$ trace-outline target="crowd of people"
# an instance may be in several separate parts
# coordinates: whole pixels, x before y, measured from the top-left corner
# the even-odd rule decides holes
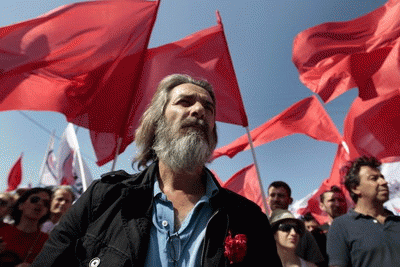
[[[12,267],[16,266],[21,267],[29,266],[40,252],[44,244],[48,238],[48,234],[72,204],[75,196],[70,186],[56,186],[51,188],[44,188],[38,187],[27,189],[20,189],[13,193],[5,192],[0,194],[0,266],[5,267]]]
[[[361,156],[348,164],[344,183],[355,205],[354,209],[348,209],[344,193],[339,187],[334,186],[320,195],[320,208],[328,215],[329,221],[321,226],[311,213],[307,213],[299,219],[295,219],[293,215],[287,210],[292,202],[290,186],[281,181],[273,182],[268,188],[268,203],[272,211],[270,221],[274,231],[277,244],[278,253],[282,261],[283,266],[392,266],[400,266],[400,217],[385,209],[383,204],[389,199],[389,191],[388,184],[380,170],[381,163],[373,157]],[[311,232],[311,243],[302,242],[309,236]],[[305,251],[315,251],[311,254],[304,253]],[[305,244],[311,244],[307,248]],[[309,255],[314,255],[310,259]]]
[[[384,208],[383,203],[389,199],[388,185],[379,169],[380,161],[365,156],[355,160],[349,166],[345,180],[345,185],[355,204],[355,208],[348,211],[343,192],[336,186],[320,195],[320,208],[328,214],[330,221],[325,225],[320,225],[310,213],[300,219],[293,216],[288,209],[292,201],[290,186],[281,180],[269,184],[267,201],[272,214],[264,214],[256,204],[233,192],[221,187],[213,174],[205,166],[217,144],[217,134],[215,121],[216,103],[214,91],[209,83],[184,75],[176,74],[165,77],[160,83],[150,105],[143,115],[135,136],[138,153],[134,161],[141,172],[132,175],[119,171],[108,173],[92,183],[82,196],[76,199],[70,188],[63,186],[51,189],[43,188],[32,188],[15,197],[5,193],[0,195],[0,217],[5,220],[0,227],[0,257],[1,266],[37,267],[50,266],[180,266],[184,267],[205,266],[293,266],[297,267],[334,266],[400,266],[400,218]]]

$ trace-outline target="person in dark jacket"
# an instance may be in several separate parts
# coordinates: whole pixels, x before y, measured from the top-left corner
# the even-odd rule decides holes
[[[186,75],[174,74],[163,79],[160,83],[150,105],[141,118],[141,123],[136,132],[135,139],[138,152],[135,162],[142,171],[132,176],[120,170],[103,175],[101,179],[94,182],[65,215],[52,232],[48,241],[32,266],[205,266],[282,266],[277,251],[270,225],[267,217],[256,204],[228,190],[221,188],[214,176],[205,166],[217,144],[217,134],[215,122],[216,102],[214,91],[209,83]]]

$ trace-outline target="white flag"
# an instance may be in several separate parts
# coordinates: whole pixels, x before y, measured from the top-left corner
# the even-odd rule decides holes
[[[77,194],[82,194],[87,188],[93,180],[90,172],[86,164],[83,160],[80,153],[78,142],[73,125],[74,124],[69,123],[62,136],[57,155],[57,170],[58,184],[72,185]]]
[[[54,153],[54,130],[51,136],[46,150],[42,164],[39,175],[39,185],[42,186],[51,186],[58,185],[58,181],[56,171],[56,161]]]
[[[384,204],[386,208],[393,212],[396,215],[400,215],[400,162],[393,162],[389,163],[383,163],[381,167],[381,171],[389,185],[389,201]]]

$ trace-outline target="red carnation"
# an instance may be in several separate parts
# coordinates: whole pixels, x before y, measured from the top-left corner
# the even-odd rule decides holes
[[[242,234],[237,234],[233,239],[231,233],[229,233],[225,240],[225,248],[224,255],[230,262],[230,264],[242,262],[247,252],[247,239],[246,235]]]

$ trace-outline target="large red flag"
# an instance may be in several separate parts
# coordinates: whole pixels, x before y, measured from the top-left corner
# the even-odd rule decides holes
[[[155,19],[159,1],[131,0],[129,1],[91,1],[67,5],[35,19],[9,26],[0,28],[0,68],[1,72],[0,81],[1,90],[0,97],[0,110],[24,109],[57,111],[63,113],[71,123],[98,131],[117,133],[123,126],[126,121],[125,114],[130,110],[133,93],[133,84],[137,82],[145,53]]]
[[[256,169],[255,165],[252,164],[242,169],[233,175],[229,180],[224,183],[223,187],[241,195],[241,196],[245,197],[260,206],[264,213],[266,213],[263,202],[262,198],[262,194],[261,190],[264,190],[260,186],[258,181]]]
[[[217,105],[216,118],[218,121],[240,125],[247,126],[248,122],[235,73],[230,55],[221,20],[217,12],[217,25],[195,33],[179,41],[148,50],[145,59],[143,70],[138,88],[135,92],[134,101],[120,149],[121,154],[125,149],[134,139],[134,131],[138,126],[140,118],[148,104],[149,104],[158,84],[165,76],[176,73],[180,73],[187,74],[194,77],[208,80],[212,85],[216,95]],[[94,146],[99,166],[113,159],[115,155],[118,137],[118,133],[111,134],[109,133],[91,132],[92,142]]]
[[[400,161],[400,91],[396,90],[391,93],[369,100],[364,101],[360,98],[355,99],[349,111],[344,123],[344,138],[349,147],[351,159],[364,155],[373,156],[384,162]]]
[[[21,154],[21,155],[11,169],[8,176],[8,186],[6,190],[7,192],[12,191],[18,188],[19,184],[21,183],[22,177],[22,160],[23,154]]]
[[[393,89],[399,88],[400,82],[398,59],[398,51],[391,51],[395,44],[399,42],[400,30],[400,1],[389,0],[385,5],[359,18],[344,22],[332,22],[319,25],[306,30],[297,35],[293,44],[293,55],[292,59],[300,74],[300,80],[310,89],[320,95],[324,102],[330,101],[351,88],[358,87],[360,98],[369,99],[384,94]]]
[[[281,113],[262,125],[258,127],[250,132],[254,147],[261,145],[292,134],[299,133],[305,134],[315,139],[340,144],[342,140],[342,138],[335,125],[319,101],[315,96],[311,96],[296,103]],[[250,149],[248,135],[243,135],[230,144],[215,150],[213,154],[212,160],[224,155],[228,156],[231,158],[241,151]]]
[[[328,215],[320,209],[319,205],[320,201],[320,195],[326,191],[330,190],[330,188],[334,185],[340,188],[345,195],[347,203],[348,208],[353,207],[354,204],[347,190],[344,185],[344,178],[343,167],[347,166],[347,164],[350,159],[349,155],[344,149],[343,145],[339,145],[332,167],[331,172],[329,178],[323,181],[319,189],[308,199],[306,207],[299,208],[295,213],[302,215],[306,214],[307,212],[311,212],[312,214],[318,221],[321,224],[328,223],[329,219]]]

